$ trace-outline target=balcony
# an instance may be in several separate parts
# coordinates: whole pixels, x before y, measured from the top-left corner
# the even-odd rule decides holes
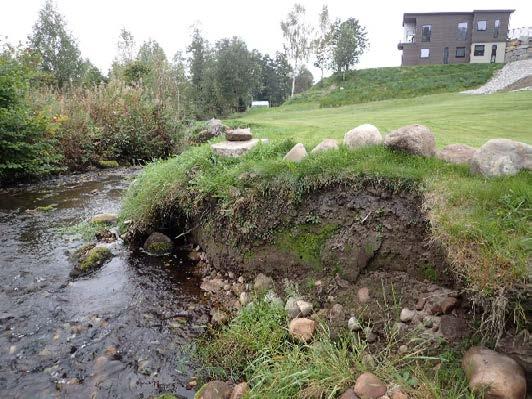
[[[403,37],[401,41],[398,45],[398,50],[402,50],[405,44],[415,43],[415,39],[416,25],[406,24],[404,24],[403,29],[404,27]]]

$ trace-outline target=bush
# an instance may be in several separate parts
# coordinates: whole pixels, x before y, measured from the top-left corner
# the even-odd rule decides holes
[[[8,181],[25,177],[41,176],[58,170],[58,162],[61,158],[54,150],[49,121],[43,114],[36,114],[31,111],[27,98],[30,82],[32,75],[31,69],[14,58],[11,53],[6,51],[0,55],[0,182]]]

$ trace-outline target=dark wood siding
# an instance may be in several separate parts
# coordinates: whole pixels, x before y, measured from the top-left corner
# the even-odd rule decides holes
[[[505,42],[507,38],[510,14],[509,12],[475,12],[474,16],[472,38],[472,43]],[[487,26],[486,31],[477,31],[477,23],[479,20],[483,20],[487,21]],[[494,37],[494,32],[495,20],[500,20],[499,33],[497,38]]]

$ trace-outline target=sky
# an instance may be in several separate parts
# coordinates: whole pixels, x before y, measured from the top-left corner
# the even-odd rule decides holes
[[[282,50],[282,35],[279,24],[296,1],[286,0],[187,0],[55,0],[55,4],[66,19],[68,29],[77,40],[83,56],[88,58],[106,74],[117,52],[117,43],[120,30],[124,27],[132,33],[137,43],[152,39],[160,43],[170,59],[178,50],[184,51],[190,39],[191,26],[198,22],[204,34],[211,43],[224,37],[239,36],[245,40],[249,49],[255,48],[264,53],[272,54]],[[357,68],[400,66],[401,53],[396,47],[402,36],[402,13],[408,12],[469,11],[476,9],[516,9],[510,20],[510,28],[532,26],[532,0],[450,0],[442,1],[416,0],[298,0],[307,10],[308,18],[317,24],[318,14],[323,4],[327,4],[332,18],[357,18],[367,28],[370,47],[362,57]],[[0,37],[13,44],[24,41],[30,33],[44,0],[3,0],[0,16]],[[320,73],[315,69],[311,69],[315,75]]]

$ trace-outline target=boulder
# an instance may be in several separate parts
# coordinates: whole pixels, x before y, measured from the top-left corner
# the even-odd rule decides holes
[[[306,150],[303,144],[302,143],[298,143],[285,155],[286,156],[282,159],[294,162],[299,162],[303,159],[308,155]]]
[[[514,175],[524,169],[528,170],[532,169],[532,146],[527,144],[507,139],[492,139],[485,143],[474,155],[471,161],[471,171],[477,174],[481,174],[488,177],[506,175]]]
[[[474,155],[477,150],[470,146],[462,144],[451,144],[436,152],[436,157],[447,162],[457,164],[469,164]]]
[[[262,273],[259,273],[256,277],[254,283],[254,289],[258,291],[266,291],[272,288],[273,286],[273,279],[267,276]]]
[[[78,250],[73,257],[77,259],[77,263],[70,274],[72,277],[76,277],[87,274],[100,268],[113,257],[112,252],[106,246],[98,246],[88,245],[90,246],[85,246]]]
[[[226,382],[222,381],[210,381],[202,386],[195,396],[195,399],[230,399],[232,392],[232,388],[230,384]]]
[[[247,141],[252,139],[252,137],[251,130],[248,128],[242,129],[238,129],[228,130],[226,133],[226,139],[229,141]]]
[[[93,216],[90,221],[91,223],[96,224],[94,223],[108,224],[112,224],[116,223],[117,219],[117,215],[112,213],[101,213],[103,214],[98,214]]]
[[[296,318],[291,320],[289,324],[289,332],[292,337],[302,342],[309,342],[314,334],[316,328],[316,324],[313,320],[306,318]]]
[[[515,360],[506,355],[481,347],[471,347],[464,355],[462,362],[462,366],[469,382],[469,386],[472,391],[476,391],[485,392],[485,398],[492,399],[525,399],[526,395],[526,380],[524,371]]]
[[[247,382],[243,382],[238,384],[233,388],[230,398],[231,399],[241,399],[248,393],[250,389],[248,384]]]
[[[380,379],[370,372],[365,372],[357,378],[355,385],[353,389],[356,395],[357,395],[362,399],[376,399],[386,394],[387,390],[386,386]]]
[[[208,134],[211,138],[214,137],[219,136],[225,132],[226,128],[226,126],[218,119],[212,118],[207,122],[206,126],[206,130]]]
[[[153,255],[163,255],[172,252],[174,245],[172,241],[169,237],[162,233],[158,232],[153,232],[146,240],[143,246],[144,250]]]
[[[379,130],[374,125],[368,124],[364,124],[359,126],[358,126],[346,133],[344,137],[344,144],[349,148],[354,149],[363,147],[368,146],[381,144],[383,140],[382,136]]]
[[[330,150],[336,150],[339,148],[336,140],[334,139],[325,139],[317,145],[311,152],[312,153],[316,153],[325,151]]]
[[[384,140],[384,145],[393,149],[407,152],[411,154],[427,157],[431,157],[435,155],[436,148],[434,135],[433,134],[428,127],[416,124],[414,125],[407,125],[389,133]]]
[[[266,144],[270,141],[267,139],[252,139],[247,141],[226,141],[218,143],[211,144],[211,147],[214,152],[215,153],[221,156],[238,157],[244,154],[253,148],[261,142]]]

